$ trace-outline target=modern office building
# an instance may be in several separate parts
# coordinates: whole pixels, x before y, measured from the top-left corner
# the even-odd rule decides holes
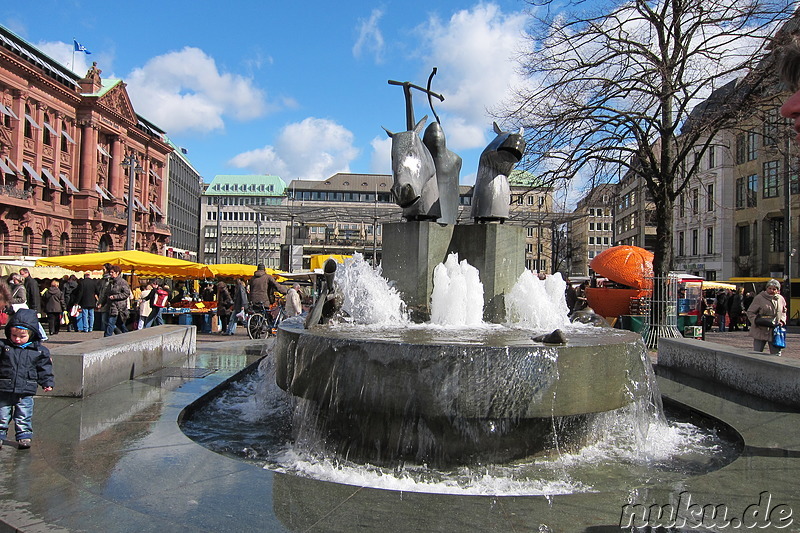
[[[167,141],[174,150],[169,154],[167,169],[168,182],[167,187],[169,200],[167,207],[166,218],[171,231],[170,239],[165,251],[165,255],[191,261],[197,261],[200,241],[199,223],[200,219],[200,199],[203,193],[203,178],[190,162],[186,150],[175,145],[167,137]]]
[[[269,175],[217,175],[206,188],[201,198],[200,249],[199,261],[207,264],[226,263],[255,265],[261,263],[270,268],[279,269],[281,245],[284,241],[284,223],[277,217],[266,215],[260,210],[264,206],[285,206],[286,184],[280,177]]]

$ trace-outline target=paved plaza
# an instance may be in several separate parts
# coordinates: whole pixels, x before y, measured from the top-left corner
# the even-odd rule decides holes
[[[658,371],[659,386],[664,396],[721,421],[742,437],[741,454],[725,467],[666,486],[645,479],[612,492],[568,494],[548,496],[465,496],[394,491],[319,481],[276,472],[207,450],[184,435],[176,422],[185,408],[260,359],[270,341],[250,341],[242,329],[233,337],[198,334],[198,354],[186,363],[193,369],[208,369],[210,375],[177,372],[138,377],[86,398],[37,397],[34,419],[35,440],[32,450],[20,451],[9,442],[0,451],[0,531],[45,532],[295,532],[410,531],[423,532],[617,532],[623,506],[641,503],[668,506],[687,494],[699,505],[725,505],[737,520],[753,505],[768,505],[762,494],[770,495],[770,508],[800,510],[796,481],[800,476],[800,412],[698,380]],[[103,336],[99,333],[61,333],[50,345]],[[747,333],[722,334],[722,340],[748,341]],[[800,522],[796,519],[782,531],[800,531]],[[797,365],[795,351],[785,357],[785,365]],[[790,346],[800,344],[800,338],[790,338]]]

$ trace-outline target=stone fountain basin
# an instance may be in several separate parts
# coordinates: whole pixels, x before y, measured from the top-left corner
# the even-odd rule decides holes
[[[648,393],[644,346],[640,334],[628,331],[574,324],[564,329],[568,341],[566,345],[545,345],[530,338],[543,332],[501,327],[452,329],[418,326],[382,328],[348,325],[326,325],[305,329],[299,324],[284,324],[279,329],[275,351],[277,385],[291,394],[314,402],[323,410],[349,413],[372,412],[430,419],[511,420],[575,416],[615,410]]]

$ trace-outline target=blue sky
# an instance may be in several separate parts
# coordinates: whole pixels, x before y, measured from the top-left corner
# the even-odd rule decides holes
[[[485,110],[498,104],[517,80],[513,58],[523,44],[527,4],[519,0],[478,3],[448,1],[389,0],[380,2],[177,1],[116,3],[87,0],[42,0],[4,5],[0,23],[71,68],[74,38],[93,53],[74,53],[74,70],[83,75],[94,60],[104,77],[124,79],[136,111],[166,130],[172,141],[188,150],[188,158],[208,183],[217,174],[270,173],[285,179],[324,179],[337,172],[390,173],[389,141],[381,126],[396,132],[406,128],[402,88],[388,85],[389,78],[424,85],[433,66],[439,69],[432,88],[446,97],[436,106],[451,149],[463,157],[461,184],[473,184],[480,150],[493,138],[491,117]],[[414,100],[417,119],[430,112],[426,99],[418,95]]]

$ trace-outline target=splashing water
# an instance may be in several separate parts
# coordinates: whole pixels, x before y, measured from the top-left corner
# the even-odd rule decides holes
[[[506,319],[509,325],[519,327],[538,330],[552,330],[570,325],[568,315],[569,311],[565,299],[566,282],[562,278],[560,273],[553,274],[542,280],[535,274],[529,270],[524,270],[505,299],[506,309]]]
[[[295,399],[275,385],[273,357],[266,357],[257,371],[231,384],[223,394],[184,420],[182,427],[189,437],[217,452],[255,462],[270,470],[339,483],[398,491],[466,495],[552,495],[617,490],[619,486],[647,479],[665,484],[681,482],[687,474],[696,475],[715,470],[728,463],[736,454],[734,446],[717,435],[715,430],[677,420],[666,420],[653,415],[648,406],[633,405],[597,418],[592,428],[598,439],[578,451],[543,457],[533,457],[507,464],[480,464],[443,470],[408,463],[396,468],[384,468],[311,452],[304,446],[293,445],[291,437]],[[651,413],[641,418],[644,431],[630,423],[643,412]]]
[[[433,289],[431,297],[431,323],[438,325],[458,326],[475,325],[482,323],[484,306],[483,295],[483,286],[480,280],[478,270],[463,259],[459,264],[457,253],[451,253],[446,260],[435,267],[433,277]]]
[[[369,264],[365,262],[362,254],[356,253],[353,257],[345,260],[344,266],[337,269],[335,276],[335,280],[341,290],[343,297],[342,310],[350,317],[351,321],[357,324],[392,325],[405,324],[409,322],[406,306],[397,290],[389,284],[387,280],[381,276],[381,268],[373,269]]]

